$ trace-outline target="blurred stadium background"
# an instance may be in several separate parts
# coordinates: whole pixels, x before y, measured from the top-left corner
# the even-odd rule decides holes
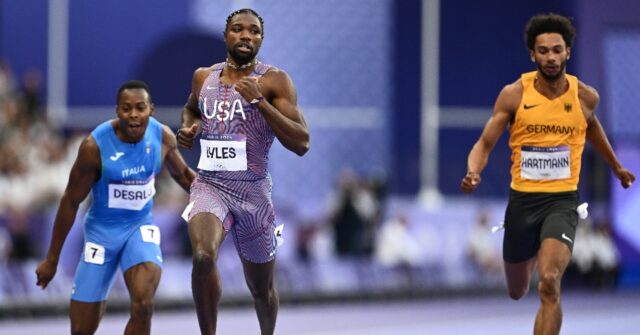
[[[0,0],[0,323],[39,315],[65,315],[71,283],[82,245],[82,212],[65,244],[57,277],[45,292],[35,286],[34,268],[47,249],[55,211],[81,138],[102,121],[114,117],[115,91],[126,79],[142,79],[150,84],[159,120],[177,129],[194,69],[224,60],[222,33],[227,15],[239,7],[252,7],[265,19],[265,39],[258,59],[288,71],[297,88],[299,101],[311,129],[311,151],[301,159],[275,143],[270,160],[278,222],[285,224],[285,241],[278,254],[277,284],[284,303],[357,300],[376,301],[502,293],[501,234],[490,234],[490,227],[501,222],[509,184],[509,154],[505,135],[494,151],[477,194],[463,197],[457,189],[466,168],[466,155],[478,137],[500,89],[533,68],[523,41],[523,27],[532,14],[552,11],[572,17],[579,32],[567,70],[600,91],[601,104],[597,112],[622,163],[640,175],[640,120],[636,108],[640,103],[640,2],[629,0],[521,1],[419,0],[225,0],[141,1]],[[580,194],[590,205],[591,217],[583,222],[565,287],[586,291],[626,292],[640,288],[640,188],[622,191],[601,159],[587,145],[583,159]],[[185,223],[178,217],[188,198],[167,176],[159,181],[154,217],[163,232],[164,271],[157,297],[157,309],[191,309],[189,246]],[[246,305],[250,302],[233,244],[225,242],[218,262],[223,280],[223,306]],[[119,277],[110,297],[109,310],[126,310],[128,297]],[[190,164],[195,167],[199,148],[182,152]]]

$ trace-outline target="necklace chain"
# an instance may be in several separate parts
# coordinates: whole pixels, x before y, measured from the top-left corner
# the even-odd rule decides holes
[[[247,68],[257,64],[258,62],[258,60],[254,58],[254,60],[250,62],[239,66],[234,64],[230,62],[228,58],[227,58],[225,63],[226,65],[227,66],[235,70],[239,70]]]

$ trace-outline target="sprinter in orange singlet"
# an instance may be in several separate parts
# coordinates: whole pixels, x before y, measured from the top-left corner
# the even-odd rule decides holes
[[[595,113],[599,98],[597,91],[565,72],[566,62],[570,57],[575,30],[569,18],[555,14],[542,14],[530,18],[525,30],[525,38],[532,62],[538,67],[535,71],[523,74],[517,81],[504,87],[497,98],[492,115],[468,157],[467,173],[462,180],[461,188],[464,193],[471,193],[479,186],[481,173],[487,164],[489,155],[501,135],[510,126],[509,145],[512,151],[511,188],[504,223],[503,255],[508,293],[511,298],[517,300],[528,292],[532,274],[537,263],[539,275],[538,292],[541,302],[535,321],[534,334],[559,334],[562,321],[560,301],[560,285],[563,274],[570,260],[578,221],[577,207],[580,203],[577,191],[583,150],[586,138],[607,163],[624,188],[629,188],[636,177],[619,162]]]

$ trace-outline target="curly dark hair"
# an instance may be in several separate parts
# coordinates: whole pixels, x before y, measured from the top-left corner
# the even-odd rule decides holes
[[[532,17],[527,24],[525,28],[525,41],[529,50],[533,50],[535,46],[535,41],[537,36],[544,33],[559,33],[563,38],[567,47],[571,47],[575,38],[576,32],[575,28],[572,23],[572,19],[555,13],[549,13],[547,14],[539,14]]]
[[[251,14],[257,17],[261,25],[261,36],[264,37],[264,23],[263,19],[257,12],[252,9],[248,8],[242,8],[244,9],[240,9],[233,12],[227,17],[226,22],[225,31],[228,31],[230,21],[235,15],[243,13],[246,14]]]

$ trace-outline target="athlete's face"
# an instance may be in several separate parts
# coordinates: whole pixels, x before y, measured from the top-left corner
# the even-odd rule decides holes
[[[560,34],[556,33],[544,33],[537,36],[534,48],[534,50],[530,51],[532,60],[536,63],[538,71],[545,79],[552,81],[559,79],[565,73],[566,62],[570,56],[570,48],[566,47],[566,43]]]
[[[151,115],[153,115],[154,107],[150,100],[148,92],[141,88],[136,88],[132,89],[126,89],[121,92],[116,110],[116,114],[118,118],[119,132],[120,138],[126,142],[139,142],[143,137],[145,132]]]
[[[224,33],[224,38],[229,56],[239,65],[246,64],[255,58],[261,46],[263,36],[262,27],[258,18],[251,14],[245,13],[241,13],[232,17],[230,21],[227,29]]]

